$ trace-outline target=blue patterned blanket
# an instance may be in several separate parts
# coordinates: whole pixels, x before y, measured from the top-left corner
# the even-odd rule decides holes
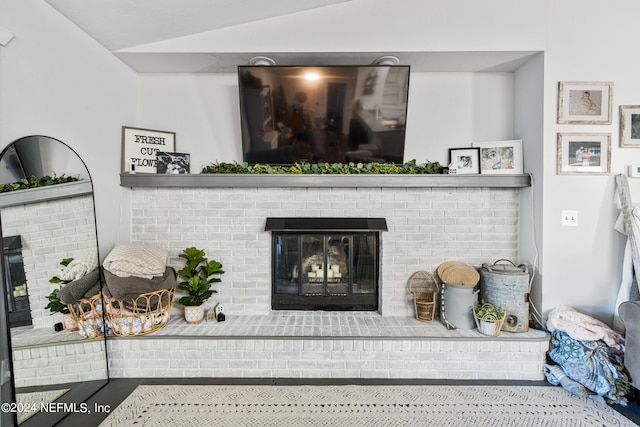
[[[561,368],[561,372],[553,365],[545,365],[545,374],[548,381],[555,385],[561,385],[574,395],[594,397],[593,395],[600,396],[609,402],[627,405],[627,397],[632,389],[623,367],[623,350],[611,347],[601,341],[576,340],[567,333],[560,330],[554,330],[551,336],[551,347],[547,355]]]

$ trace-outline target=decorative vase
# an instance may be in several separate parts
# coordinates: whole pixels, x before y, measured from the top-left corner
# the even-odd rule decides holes
[[[68,330],[69,331],[77,331],[79,328],[75,319],[71,313],[67,313],[63,314],[63,319],[64,329]]]
[[[187,323],[196,324],[200,323],[204,316],[204,308],[201,304],[200,306],[184,306],[184,316]]]

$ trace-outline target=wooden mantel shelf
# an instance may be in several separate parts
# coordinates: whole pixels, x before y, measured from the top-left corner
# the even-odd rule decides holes
[[[374,175],[370,174],[354,175],[302,175],[280,174],[276,175],[228,174],[193,174],[171,175],[140,173],[134,174],[122,173],[120,177],[120,185],[124,187],[185,187],[189,188],[224,187],[264,188],[273,187],[383,187],[464,187],[513,188],[531,187],[531,178],[529,174],[517,175],[440,175],[436,174],[420,175],[401,174],[393,175]]]

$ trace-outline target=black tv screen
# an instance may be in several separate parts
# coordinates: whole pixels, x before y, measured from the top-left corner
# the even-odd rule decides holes
[[[410,66],[253,66],[238,66],[242,135],[243,160],[250,164],[290,165],[296,162],[306,161],[311,163],[328,162],[360,162],[403,163]]]

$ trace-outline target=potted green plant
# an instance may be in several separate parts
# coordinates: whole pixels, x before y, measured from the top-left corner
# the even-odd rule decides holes
[[[58,293],[63,286],[70,282],[67,280],[61,280],[58,276],[54,276],[49,281],[50,283],[61,284],[59,288],[54,289],[47,297],[49,302],[45,308],[50,310],[52,315],[56,313],[62,314],[64,328],[69,331],[75,331],[79,329],[76,321],[69,309],[68,305],[61,302],[58,296]],[[66,267],[73,261],[73,258],[64,258],[59,264]]]
[[[185,320],[189,323],[198,324],[204,316],[204,310],[203,303],[218,291],[211,289],[211,284],[222,281],[219,277],[212,277],[224,273],[221,263],[215,260],[207,260],[204,250],[193,247],[182,250],[184,251],[178,256],[186,260],[184,267],[178,271],[178,275],[186,279],[178,284],[178,288],[188,292],[186,296],[180,298],[178,302],[184,306]]]
[[[489,302],[481,301],[475,304],[474,303],[473,312],[478,329],[482,334],[490,336],[495,336],[499,335],[505,318],[505,311],[499,306],[497,307]]]
[[[74,331],[78,330],[77,322],[76,322],[67,305],[62,303],[58,297],[58,293],[62,286],[53,290],[47,297],[49,303],[43,308],[51,310],[51,315],[58,313],[63,314],[63,322],[64,328],[70,331]]]

